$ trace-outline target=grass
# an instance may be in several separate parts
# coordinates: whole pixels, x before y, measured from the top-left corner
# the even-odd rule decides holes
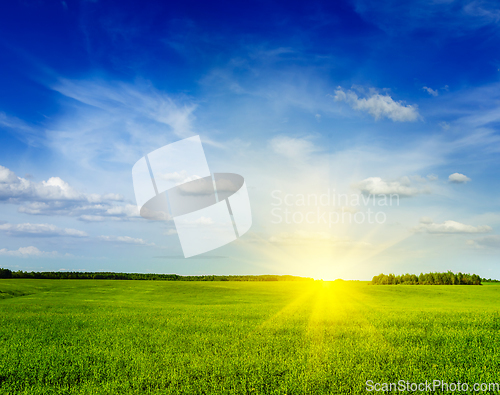
[[[440,380],[448,382],[488,383],[499,382],[500,350],[500,285],[466,286],[371,286],[363,282],[304,283],[298,282],[183,282],[96,280],[47,280],[7,279],[0,282],[0,394],[208,394],[244,393],[275,394],[365,394],[366,381],[382,382]]]

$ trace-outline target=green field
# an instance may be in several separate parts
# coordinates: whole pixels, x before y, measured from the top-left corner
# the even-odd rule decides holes
[[[449,382],[487,383],[500,381],[500,285],[466,286],[372,286],[363,282],[181,282],[157,281],[0,279],[0,394],[166,394],[172,393],[203,394],[248,393],[271,394],[366,394],[365,381],[391,382],[402,380],[417,383],[437,379]]]

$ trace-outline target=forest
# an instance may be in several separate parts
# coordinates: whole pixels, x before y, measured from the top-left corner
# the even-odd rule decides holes
[[[481,281],[486,281],[479,276],[480,275],[464,273],[454,273],[450,271],[446,272],[442,272],[420,273],[420,275],[412,274],[395,275],[393,274],[381,274],[377,276],[374,276],[370,284],[375,285],[395,285],[399,284],[408,285],[481,285]]]
[[[136,273],[95,272],[71,272],[67,271],[49,272],[42,272],[12,271],[9,269],[0,268],[0,278],[22,278],[45,279],[94,279],[117,280],[144,280],[167,281],[312,281],[315,279],[288,275],[211,275],[185,276],[174,274]]]

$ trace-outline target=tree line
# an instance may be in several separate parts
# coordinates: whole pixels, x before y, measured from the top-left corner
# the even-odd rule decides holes
[[[441,272],[421,273],[420,275],[410,274],[397,275],[391,274],[386,275],[382,274],[373,277],[371,284],[374,285],[394,285],[398,284],[413,285],[481,285],[481,281],[486,281],[478,275],[474,274],[462,273],[460,272],[455,274],[450,271],[446,272]]]
[[[119,280],[139,280],[172,281],[310,281],[314,279],[288,275],[213,275],[185,276],[174,274],[135,273],[96,272],[71,272],[67,271],[49,272],[42,272],[12,271],[9,269],[0,268],[0,278],[21,278],[44,279],[96,279]]]

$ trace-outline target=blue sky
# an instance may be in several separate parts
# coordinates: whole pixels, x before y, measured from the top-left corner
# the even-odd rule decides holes
[[[326,278],[368,279],[381,272],[401,273],[440,270],[475,272],[482,276],[499,278],[500,228],[499,165],[500,9],[494,1],[442,1],[252,2],[202,2],[154,3],[98,1],[10,2],[0,16],[0,266],[25,270],[68,270],[150,272],[189,274],[292,274]],[[163,145],[200,134],[211,171],[241,173],[248,186],[253,217],[253,227],[242,239],[201,256],[184,260],[173,221],[153,222],[138,217],[131,177],[132,166],[143,155]],[[366,205],[347,204],[326,207],[300,205],[300,195],[345,194],[350,197],[399,195],[399,205],[377,207],[385,215],[383,223],[275,222],[287,207],[278,204],[272,194],[294,200],[289,209],[299,218],[311,211],[366,213]]]

